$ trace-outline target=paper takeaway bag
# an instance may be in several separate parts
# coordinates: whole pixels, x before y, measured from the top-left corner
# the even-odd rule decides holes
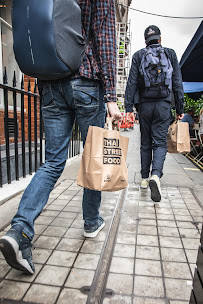
[[[94,126],[89,126],[88,132],[84,149],[81,161],[77,181],[78,185],[92,190],[103,191],[115,191],[120,190],[127,187],[128,181],[128,175],[126,163],[127,152],[129,139],[123,136],[121,136],[119,131],[109,130]]]
[[[187,122],[181,122],[177,121],[179,122],[175,122],[169,126],[169,128],[167,136],[167,148],[169,153],[177,153],[190,152],[190,141],[189,126]]]

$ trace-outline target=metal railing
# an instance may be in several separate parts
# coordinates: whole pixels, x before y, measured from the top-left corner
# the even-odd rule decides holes
[[[192,290],[189,304],[202,304],[203,302],[203,224],[202,226],[202,230],[201,234],[200,245],[198,250],[198,254],[196,264],[195,272],[193,280],[193,288]]]
[[[44,153],[43,124],[41,108],[41,99],[38,93],[37,88],[36,80],[27,79],[27,84],[22,75],[20,90],[17,86],[15,71],[13,77],[13,86],[8,86],[8,79],[6,70],[5,68],[3,79],[3,84],[0,84],[0,91],[3,90],[0,95],[3,100],[4,108],[0,110],[0,180],[0,187],[7,183],[11,183],[12,180],[19,180],[20,177],[26,177],[27,174],[31,174],[37,170],[39,166],[43,163]],[[69,147],[68,159],[80,153],[80,135],[78,126],[75,123],[73,130],[72,136]],[[27,91],[25,88],[26,85]]]

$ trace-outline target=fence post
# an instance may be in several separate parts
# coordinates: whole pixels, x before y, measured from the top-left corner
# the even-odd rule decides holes
[[[13,89],[14,87],[13,94],[13,103],[14,121],[14,137],[15,155],[15,172],[16,180],[19,180],[19,173],[18,156],[18,132],[17,115],[17,103],[16,105],[17,99],[16,92],[15,88],[17,87],[16,75],[14,70],[13,83]]]
[[[25,127],[24,110],[24,78],[22,74],[21,87],[21,132],[22,148],[22,169],[23,177],[26,177],[26,170],[25,153]]]
[[[3,184],[2,171],[2,164],[1,161],[2,163],[1,152],[1,143],[0,145],[0,186],[1,188]]]
[[[4,128],[5,134],[6,150],[6,154],[7,172],[7,179],[8,183],[11,183],[11,179],[10,162],[10,153],[9,140],[8,123],[8,90],[7,85],[8,87],[8,81],[6,68],[5,67],[3,79],[4,89],[4,97],[5,115]]]
[[[40,167],[45,161],[45,145],[43,141],[43,125],[42,110],[42,97],[40,93]]]
[[[37,170],[37,158],[38,160],[37,155],[37,96],[35,95],[34,98],[34,143],[35,149],[34,147],[35,153],[35,173]],[[35,79],[34,94],[36,94],[37,94],[37,86],[36,81]]]
[[[28,139],[29,155],[29,174],[32,175],[32,141],[31,134],[32,136],[31,125],[31,96],[32,95],[28,94]],[[28,93],[31,93],[31,86],[30,79],[29,77],[28,86]]]

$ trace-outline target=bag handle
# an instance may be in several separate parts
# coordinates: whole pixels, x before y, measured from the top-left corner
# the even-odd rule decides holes
[[[115,130],[119,131],[118,122],[117,124],[113,124],[112,116],[111,118],[109,115],[109,113],[106,118],[106,129],[111,130]]]

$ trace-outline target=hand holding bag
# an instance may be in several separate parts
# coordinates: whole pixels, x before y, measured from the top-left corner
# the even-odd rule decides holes
[[[169,126],[169,128],[167,136],[167,148],[169,153],[177,153],[190,152],[190,141],[189,126],[187,122],[183,122],[177,121],[175,122]]]
[[[107,123],[109,129],[104,129],[99,127],[93,126],[89,127],[85,145],[83,152],[78,175],[77,182],[78,185],[92,190],[101,191],[117,191],[127,187],[128,181],[128,175],[126,163],[127,152],[129,139],[127,137],[121,136],[119,131],[111,130],[111,118]]]

